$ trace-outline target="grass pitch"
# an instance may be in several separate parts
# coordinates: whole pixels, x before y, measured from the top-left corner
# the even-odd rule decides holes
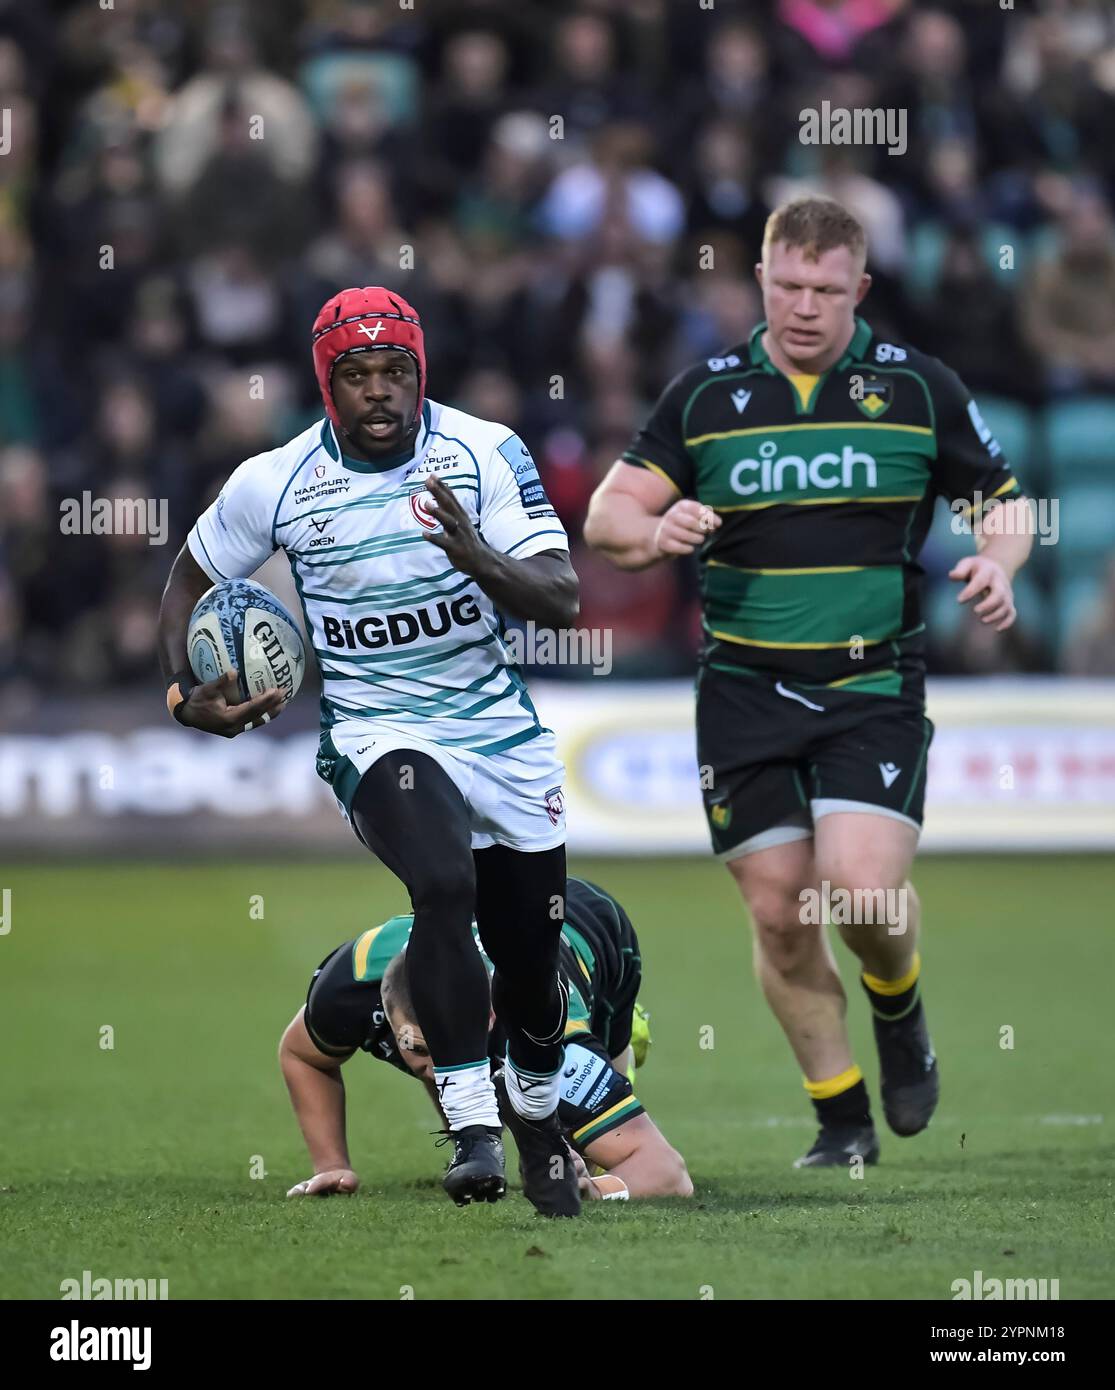
[[[578,1222],[543,1223],[515,1189],[501,1205],[457,1211],[439,1189],[446,1151],[433,1149],[434,1115],[420,1086],[363,1056],[346,1065],[351,1155],[364,1184],[357,1198],[286,1202],[284,1191],[310,1171],[276,1063],[276,1044],[320,959],[342,939],[406,906],[394,879],[373,863],[8,866],[12,930],[0,939],[0,1297],[57,1299],[63,1278],[168,1278],[170,1298],[948,1298],[954,1278],[1059,1278],[1062,1299],[1112,1297],[1113,1184],[1109,996],[1115,953],[1111,863],[1098,858],[1001,859],[927,859],[914,875],[925,907],[924,991],[942,1070],[942,1108],[926,1134],[902,1141],[883,1131],[883,1162],[857,1181],[844,1172],[796,1173],[788,1165],[811,1141],[810,1109],[790,1054],[751,977],[749,936],[727,875],[712,862],[591,862],[575,866],[619,895],[641,935],[654,1044],[638,1085],[648,1109],[688,1162],[697,1191],[692,1202],[592,1203]],[[856,1047],[882,1120],[868,1013],[847,953],[838,942]]]

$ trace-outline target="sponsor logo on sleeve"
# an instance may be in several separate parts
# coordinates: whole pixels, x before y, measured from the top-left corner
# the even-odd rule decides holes
[[[984,420],[974,399],[968,403],[967,413],[981,444],[985,447],[992,458],[998,457],[1002,451],[990,428]]]
[[[579,1044],[568,1044],[565,1051],[565,1067],[562,1074],[561,1097],[567,1104],[583,1104],[589,1091],[596,1087],[606,1067],[604,1060]]]
[[[614,1073],[609,1071],[583,1102],[584,1107],[591,1111],[595,1111],[609,1094]]]
[[[535,463],[528,449],[517,436],[513,436],[499,447],[499,452],[511,469],[519,490],[521,505],[526,512],[534,508],[548,508],[549,504]]]

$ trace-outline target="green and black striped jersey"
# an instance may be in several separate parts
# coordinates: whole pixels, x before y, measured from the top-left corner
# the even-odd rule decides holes
[[[663,475],[682,493],[714,508],[723,521],[699,553],[705,640],[702,661],[715,669],[765,671],[802,682],[897,694],[903,677],[924,671],[920,554],[938,495],[971,504],[1023,496],[1007,461],[959,377],[939,361],[907,345],[880,341],[860,318],[843,357],[824,375],[787,377],[775,367],[761,343],[767,325],[759,324],[747,343],[686,370],[669,384],[623,460]]]
[[[612,1055],[620,1054],[630,1042],[631,1015],[641,977],[641,962],[636,932],[624,909],[612,895],[589,881],[569,877],[567,887],[557,965],[570,997],[565,1038],[572,1041],[594,1040]],[[312,1040],[323,1052],[340,1054],[360,1049],[409,1073],[383,1009],[381,983],[389,962],[408,942],[414,919],[411,913],[394,916],[340,946],[323,961],[314,974],[307,999],[306,1024]],[[507,1044],[498,1022],[489,1039],[492,1059],[501,1061]],[[480,944],[478,930],[473,923],[473,935],[490,974],[492,967]]]

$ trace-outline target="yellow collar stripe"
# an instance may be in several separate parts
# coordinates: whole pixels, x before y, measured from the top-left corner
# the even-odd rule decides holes
[[[793,374],[788,377],[797,395],[802,410],[807,410],[820,378],[818,375],[806,374]]]

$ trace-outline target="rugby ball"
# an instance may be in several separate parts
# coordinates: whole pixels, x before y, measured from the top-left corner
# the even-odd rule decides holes
[[[199,682],[213,681],[234,668],[239,674],[240,699],[246,700],[274,687],[284,691],[284,704],[298,691],[305,671],[306,657],[302,637],[291,615],[273,594],[262,585],[246,579],[232,579],[213,586],[198,601],[191,616],[187,636],[187,653],[192,672]]]

